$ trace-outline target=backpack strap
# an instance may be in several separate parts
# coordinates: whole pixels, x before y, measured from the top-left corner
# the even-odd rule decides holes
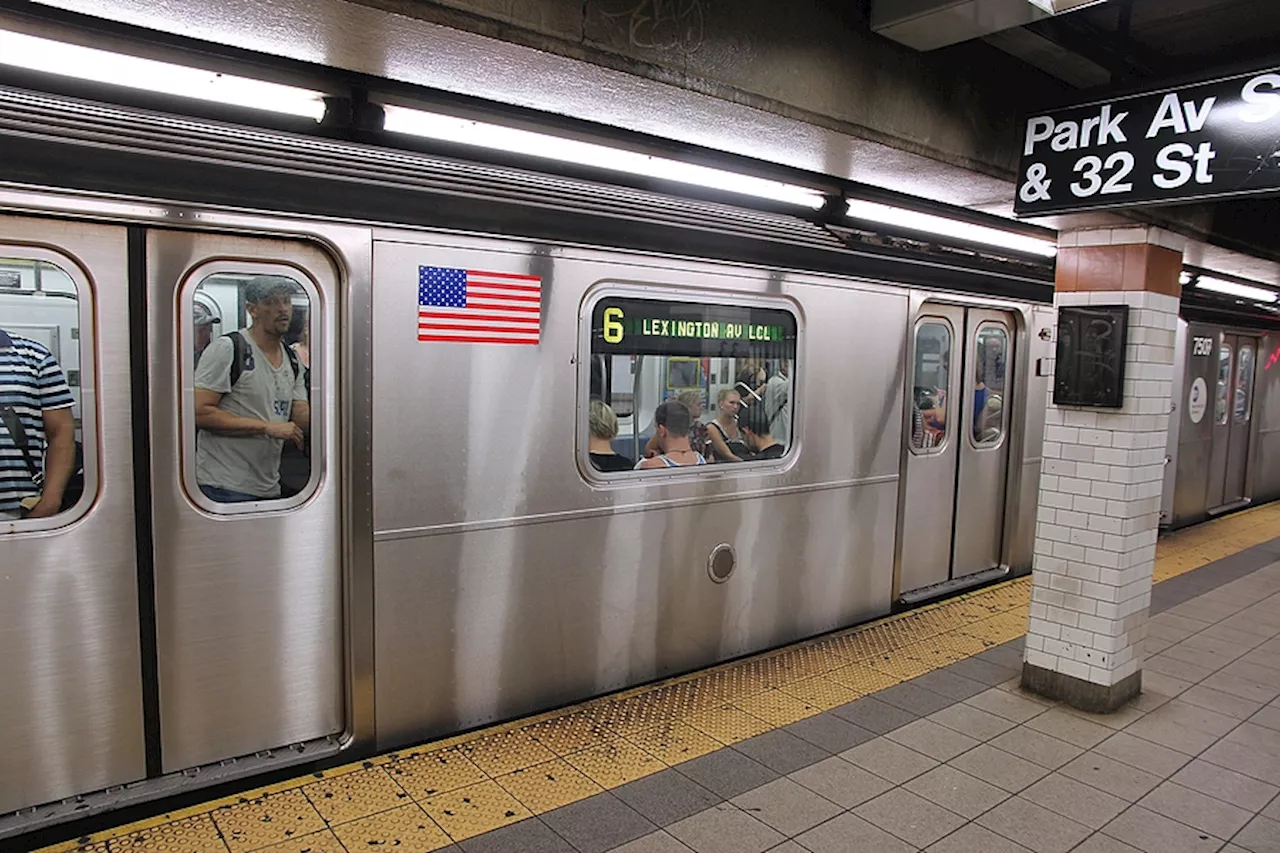
[[[249,345],[241,331],[232,331],[225,336],[231,339],[233,346],[233,357],[230,372],[230,385],[233,389],[248,363],[250,352]],[[296,381],[301,369],[297,354],[289,347],[281,344],[291,366]]]
[[[300,364],[297,353],[289,346],[282,344],[282,347],[291,365],[295,380],[297,379],[300,371]]]
[[[230,369],[230,386],[233,390],[243,371],[248,359],[248,345],[240,331],[232,331],[225,336],[231,340],[233,347],[233,356]]]
[[[11,406],[0,407],[0,420],[3,424],[21,453],[24,461],[34,485],[38,488],[42,486],[43,477],[33,459],[26,432],[19,415]]]

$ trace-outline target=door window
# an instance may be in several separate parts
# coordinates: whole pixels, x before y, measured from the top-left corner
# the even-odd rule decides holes
[[[1004,406],[1006,370],[1008,355],[1008,334],[1004,327],[996,324],[983,324],[977,330],[973,376],[974,399],[973,403],[972,434],[974,443],[979,446],[993,446],[999,444],[1005,432]]]
[[[66,523],[74,506],[92,501],[91,490],[86,484],[86,446],[92,458],[95,442],[93,395],[91,295],[70,262],[57,263],[52,254],[34,250],[25,257],[0,257],[0,520],[24,522],[10,529],[47,526],[36,522],[61,515]]]
[[[1251,395],[1253,383],[1254,367],[1254,349],[1252,345],[1241,345],[1237,355],[1236,373],[1234,395],[1234,419],[1236,423],[1243,423],[1249,421],[1251,414]]]
[[[1225,425],[1228,421],[1228,399],[1231,369],[1232,349],[1230,345],[1225,343],[1220,346],[1214,413],[1216,425]]]
[[[947,399],[949,368],[952,336],[950,326],[938,317],[921,321],[916,328],[914,351],[912,415],[910,426],[910,445],[914,451],[927,452],[943,446],[947,432]]]
[[[190,416],[184,420],[195,463],[186,467],[188,493],[208,510],[250,509],[261,501],[287,501],[307,495],[318,479],[320,454],[311,454],[316,427],[312,413],[321,410],[313,394],[312,367],[319,355],[312,347],[320,321],[313,309],[320,304],[313,288],[292,268],[244,269],[219,266],[192,277],[182,293],[183,334],[179,336]]]

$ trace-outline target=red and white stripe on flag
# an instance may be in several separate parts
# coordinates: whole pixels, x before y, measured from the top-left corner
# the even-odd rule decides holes
[[[540,336],[541,304],[541,281],[539,277],[521,274],[439,267],[419,266],[418,340],[467,343],[539,344]]]

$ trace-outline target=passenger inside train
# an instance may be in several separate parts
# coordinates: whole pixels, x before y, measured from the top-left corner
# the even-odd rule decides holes
[[[749,360],[739,371],[735,385],[744,400],[756,399],[763,400],[767,382],[767,373],[763,365],[759,361]]]
[[[741,399],[739,392],[733,388],[722,388],[717,396],[717,418],[708,425],[709,448],[713,462],[740,462],[747,458],[749,451],[741,435],[738,422]]]
[[[197,366],[204,352],[212,341],[213,337],[213,326],[221,323],[220,319],[214,315],[207,305],[197,301],[193,305],[193,322],[194,359]]]
[[[700,421],[703,412],[702,391],[698,388],[687,388],[676,395],[676,399],[682,403],[689,409],[692,423],[689,435],[691,448],[696,452],[705,456],[708,444],[708,426]],[[645,458],[652,458],[661,452],[658,441],[658,436],[656,431],[646,445],[644,454]]]
[[[654,415],[655,431],[658,438],[661,453],[655,457],[641,460],[636,466],[637,470],[691,466],[708,464],[706,459],[691,448],[689,436],[692,425],[692,416],[687,406],[678,400],[669,400],[659,405]]]
[[[623,471],[630,470],[636,465],[633,460],[615,452],[612,444],[618,433],[619,428],[617,416],[609,405],[598,399],[593,399],[590,404],[589,421],[589,452],[590,460],[596,469],[602,471]]]
[[[284,343],[293,319],[293,296],[298,290],[297,282],[282,276],[255,276],[244,285],[242,297],[252,325],[217,338],[207,347],[195,372],[194,385],[195,424],[203,433],[196,447],[196,472],[198,488],[211,500],[224,504],[282,497],[281,468],[282,451],[287,441],[301,452],[305,446],[305,434],[311,425],[307,379],[295,351]]]
[[[50,351],[40,343],[0,329],[0,519],[46,518],[64,510],[64,492],[75,470],[76,453],[75,426],[72,412],[73,400],[62,370]]]
[[[770,417],[764,406],[757,405],[745,408],[739,415],[739,426],[751,454],[750,459],[778,459],[786,454],[786,446],[779,442],[771,433]]]
[[[77,286],[65,272],[48,262],[0,258],[0,377],[0,520],[41,519],[71,509],[83,493],[83,454],[80,431],[79,303]]]
[[[765,407],[769,417],[770,433],[783,445],[789,444],[789,431],[791,419],[790,380],[790,367],[788,359],[779,359],[774,364],[774,372],[765,385]]]

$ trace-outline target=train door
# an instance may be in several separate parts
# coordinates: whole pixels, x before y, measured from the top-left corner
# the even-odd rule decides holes
[[[1253,417],[1253,375],[1258,349],[1257,338],[1238,336],[1224,336],[1224,353],[1229,342],[1235,354],[1231,363],[1228,415],[1225,430],[1217,430],[1215,420],[1215,432],[1226,436],[1226,450],[1222,475],[1222,495],[1218,506],[1232,506],[1244,501],[1248,497],[1245,491],[1245,476],[1248,472],[1249,460],[1249,426]]]
[[[1208,504],[1211,510],[1230,508],[1245,501],[1252,411],[1252,394],[1257,348],[1257,338],[1224,333],[1220,342],[1214,401],[1213,445]]]
[[[899,539],[899,587],[906,599],[924,597],[918,592],[945,584],[979,580],[981,573],[998,570],[1002,563],[1009,456],[1008,428],[1015,322],[1007,312],[926,303],[917,317],[910,349],[910,393],[904,492]]]
[[[134,492],[130,368],[127,230],[122,227],[0,215],[0,581],[0,714],[5,726],[5,745],[0,750],[0,814],[142,779],[146,772]],[[53,494],[45,474],[57,468],[72,472],[60,502],[43,502]]]
[[[343,630],[339,444],[335,378],[338,281],[335,265],[317,247],[292,241],[151,229],[146,237],[147,317],[150,345],[149,385],[159,730],[163,773],[334,736],[344,730]],[[271,442],[258,434],[237,435],[232,420],[210,432],[211,419],[223,417],[209,401],[237,380],[263,384],[271,411],[237,411],[242,417],[268,422],[272,413],[291,419],[273,426],[284,450],[273,453]],[[277,363],[255,343],[254,325],[272,326],[289,347]],[[303,401],[309,409],[309,440],[290,426],[304,419]]]

